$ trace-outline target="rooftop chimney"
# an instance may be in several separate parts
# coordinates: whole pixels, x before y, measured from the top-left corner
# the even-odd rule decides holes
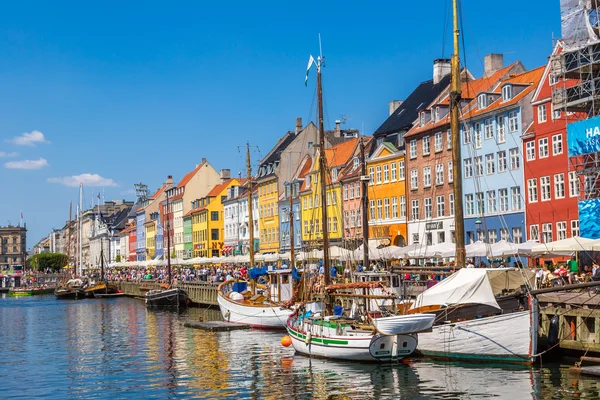
[[[170,188],[173,186],[173,180],[172,175],[168,175],[167,179],[163,185],[163,187]]]
[[[338,137],[340,136],[341,129],[340,128],[341,121],[339,120],[335,120],[335,136]]]
[[[503,68],[503,54],[489,54],[484,57],[484,77],[489,77],[499,70]]]
[[[389,102],[389,114],[390,116],[402,105],[403,101],[401,100],[393,100]]]
[[[298,133],[303,129],[302,120],[302,118],[301,117],[297,117],[296,120],[296,128],[295,132]]]
[[[201,161],[201,163],[202,165],[206,163],[207,162],[206,158],[202,158]]]
[[[229,179],[230,179],[230,169],[223,169],[220,171],[221,181],[223,183]]]
[[[439,83],[444,76],[450,74],[451,70],[451,59],[435,59],[433,65],[433,83],[435,84]]]

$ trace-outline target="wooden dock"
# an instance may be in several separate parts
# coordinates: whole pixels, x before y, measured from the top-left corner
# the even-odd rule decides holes
[[[184,289],[192,302],[199,305],[211,305],[218,306],[217,293],[217,286],[206,282],[185,282],[177,285],[177,287]],[[114,282],[122,292],[131,297],[144,297],[147,291],[150,290],[160,289],[160,283],[153,281],[144,281],[140,282]]]
[[[205,322],[195,321],[186,321],[184,324],[185,327],[189,327],[191,328],[214,332],[218,332],[229,331],[250,329],[250,325],[232,323],[223,321],[209,321]]]

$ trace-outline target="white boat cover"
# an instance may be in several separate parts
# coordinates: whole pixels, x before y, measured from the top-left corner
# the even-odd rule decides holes
[[[373,323],[379,332],[384,335],[391,335],[412,334],[422,332],[431,329],[435,320],[436,314],[408,314],[406,315],[401,315],[389,317],[377,318],[373,318]]]
[[[515,290],[526,282],[532,286],[535,273],[527,269],[514,269],[506,268],[488,269],[464,268],[427,290],[417,297],[411,309],[432,305],[446,306],[464,304],[482,304],[500,308],[495,298],[495,294],[499,294],[504,290]]]

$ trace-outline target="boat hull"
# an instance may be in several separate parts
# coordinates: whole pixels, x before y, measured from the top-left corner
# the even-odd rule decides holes
[[[294,311],[276,306],[245,305],[227,298],[220,290],[218,296],[218,301],[222,316],[225,321],[229,322],[249,325],[254,328],[263,329],[285,330],[287,320]]]
[[[519,363],[528,364],[534,361],[532,355],[535,351],[535,340],[533,336],[537,336],[537,331],[532,323],[532,314],[529,310],[513,313],[434,326],[431,332],[420,334],[417,351],[426,356],[449,359],[469,360],[473,361]]]
[[[85,297],[84,293],[81,289],[71,288],[57,288],[54,292],[56,299],[65,299],[63,300],[79,299]]]
[[[10,290],[8,295],[10,296],[8,297],[15,297],[32,296],[33,294],[34,293],[30,290],[18,290],[14,291]]]
[[[148,307],[186,307],[187,305],[188,297],[186,293],[183,289],[179,288],[172,288],[174,289],[160,290],[153,290],[146,293],[145,302]]]
[[[107,294],[116,293],[118,289],[115,285],[109,284],[105,284],[104,281],[93,286],[86,288],[83,293],[83,297],[93,298],[97,294]]]

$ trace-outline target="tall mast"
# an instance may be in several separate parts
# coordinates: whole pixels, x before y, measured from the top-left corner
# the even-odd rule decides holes
[[[252,178],[252,173],[250,155],[250,148],[249,143],[247,143],[246,162],[247,169],[248,189],[248,216],[249,238],[249,254],[250,268],[254,267],[254,230],[253,215],[253,211]]]
[[[103,239],[101,236],[100,241],[101,246],[100,257],[100,262],[101,272],[100,270],[101,275],[100,277],[101,281],[105,281],[104,276],[104,260],[103,243]]]
[[[319,168],[320,192],[322,216],[321,221],[323,240],[323,254],[324,282],[325,286],[330,285],[330,274],[329,267],[330,259],[329,250],[328,214],[326,198],[327,184],[327,176],[326,167],[327,169],[325,150],[325,140],[323,116],[322,82],[321,69],[323,65],[323,56],[321,54],[317,62],[317,83],[318,105],[319,131],[319,147],[320,155]]]
[[[71,251],[71,231],[72,211],[72,200],[70,203],[69,214],[69,218],[67,228],[67,264],[68,266],[71,262],[71,257],[70,259]]]
[[[78,234],[79,238],[78,242],[79,252],[79,264],[79,270],[77,271],[77,275],[81,276],[82,272],[82,237],[83,239],[82,231],[82,227],[83,205],[83,191],[82,182],[80,185],[80,199],[78,229]]]
[[[290,236],[290,259],[291,269],[295,268],[295,254],[294,256],[295,249],[295,245],[294,241],[295,241],[294,223],[293,200],[293,183],[290,182],[289,188],[290,188],[289,204],[290,208],[289,212]]]
[[[452,56],[451,73],[450,113],[452,145],[453,175],[453,186],[455,213],[455,232],[456,254],[456,266],[460,268],[465,265],[465,252],[464,221],[462,201],[463,197],[462,185],[461,162],[460,132],[459,111],[461,96],[460,65],[459,48],[458,6],[457,4],[458,0],[453,0],[453,25],[454,29],[453,36],[454,52]]]
[[[369,205],[368,194],[368,181],[365,179],[366,175],[366,171],[365,150],[362,136],[360,139],[360,155],[361,169],[360,173],[361,193],[361,200],[362,212],[361,217],[363,241],[363,264],[364,268],[368,268],[369,264],[369,252],[368,243],[369,239],[368,220],[368,209]]]
[[[168,283],[170,286],[172,279],[171,265],[170,242],[170,219],[169,212],[170,214],[169,199],[169,193],[168,190],[166,196],[167,218],[167,222],[166,226],[167,232],[167,265]]]

